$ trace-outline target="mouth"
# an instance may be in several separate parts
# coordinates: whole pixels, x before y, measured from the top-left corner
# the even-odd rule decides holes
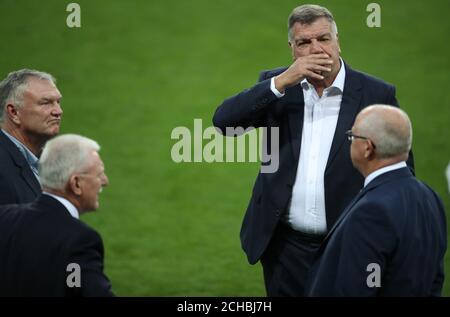
[[[59,119],[54,119],[47,122],[50,124],[55,124],[60,125],[61,120]]]

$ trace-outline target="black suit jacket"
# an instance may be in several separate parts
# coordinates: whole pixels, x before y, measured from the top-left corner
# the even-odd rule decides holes
[[[103,272],[103,262],[104,252],[102,240],[99,234],[81,221],[72,217],[65,207],[53,197],[43,194],[33,203],[18,205],[0,206],[0,296],[112,296],[110,282]],[[69,263],[77,263],[81,269],[81,287],[68,287],[66,281],[68,276],[70,281],[74,280],[69,276],[74,270],[67,271]]]
[[[310,296],[440,296],[444,279],[444,259],[447,243],[445,212],[441,201],[433,190],[415,178],[407,167],[379,175],[363,189],[345,210],[325,239],[318,253],[318,259],[311,269],[309,285],[306,293]],[[373,274],[378,270],[381,284],[376,288],[366,280],[372,283],[377,280]],[[367,267],[372,263],[379,265],[379,270],[372,267]]]
[[[41,192],[41,187],[24,156],[13,142],[0,130],[0,205],[26,203],[34,201]]]
[[[241,243],[250,263],[256,263],[264,252],[281,217],[286,214],[291,197],[296,175],[301,147],[304,107],[303,91],[300,84],[287,89],[283,98],[277,98],[270,89],[270,79],[283,72],[285,67],[260,73],[260,82],[253,87],[225,100],[217,109],[213,118],[213,124],[224,132],[226,127],[279,127],[279,169],[274,173],[259,173],[256,180],[241,230]],[[324,176],[327,227],[331,228],[344,208],[363,186],[363,178],[352,165],[350,157],[350,143],[346,140],[345,131],[351,129],[356,116],[362,108],[376,103],[380,103],[398,106],[394,86],[363,73],[353,70],[346,63],[346,77],[338,120]],[[413,160],[410,154],[409,164],[413,169]],[[266,139],[270,140],[270,128]]]

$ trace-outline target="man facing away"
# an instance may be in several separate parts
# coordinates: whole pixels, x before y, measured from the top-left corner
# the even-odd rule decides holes
[[[294,9],[288,19],[288,39],[294,61],[291,66],[262,72],[258,84],[224,101],[215,111],[213,124],[224,132],[227,127],[274,127],[279,129],[279,169],[273,173],[259,173],[241,228],[241,243],[251,265],[261,261],[263,267],[266,290],[269,296],[303,296],[306,276],[316,253],[325,235],[334,224],[345,207],[362,187],[364,179],[352,166],[344,133],[351,128],[357,113],[366,106],[377,103],[397,104],[394,87],[381,80],[352,69],[341,58],[337,27],[331,12],[325,8],[315,5],[304,5]],[[408,164],[413,168],[413,161],[411,155]]]
[[[0,138],[0,205],[6,204],[32,202],[41,192],[41,187],[38,180],[38,160],[44,143],[59,133],[62,111],[60,103],[62,97],[56,86],[54,77],[48,73],[27,69],[11,72],[0,84],[0,121],[1,125]]]
[[[365,179],[364,187],[342,214],[325,239],[318,253],[318,258],[310,273],[311,281],[307,293],[311,296],[440,296],[444,279],[444,256],[447,245],[446,220],[443,205],[437,194],[428,186],[415,178],[407,167],[406,162],[412,141],[412,130],[410,121],[406,113],[395,107],[383,105],[375,105],[364,109],[357,117],[353,127],[347,134],[351,144],[351,158],[354,165]]]
[[[47,142],[42,153],[39,165],[39,171],[43,192],[34,202],[26,204],[0,206],[0,296],[112,296],[111,285],[103,270],[104,249],[102,239],[97,232],[79,220],[79,215],[99,208],[98,196],[104,186],[108,186],[108,179],[104,171],[104,165],[98,153],[100,146],[94,141],[81,136],[68,134],[57,137]]]

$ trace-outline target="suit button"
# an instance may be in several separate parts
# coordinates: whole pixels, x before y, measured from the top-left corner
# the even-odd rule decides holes
[[[275,214],[278,218],[280,215],[281,214],[279,209],[278,208],[275,212]]]
[[[252,109],[254,110],[252,111],[257,111],[258,109],[258,105],[253,105]]]
[[[263,98],[261,101],[261,104],[264,105],[268,102],[268,99],[267,98]]]

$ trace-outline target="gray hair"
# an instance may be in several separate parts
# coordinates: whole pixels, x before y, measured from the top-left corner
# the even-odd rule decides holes
[[[18,107],[21,107],[23,104],[23,94],[28,86],[29,78],[33,77],[36,78],[53,82],[55,85],[56,80],[51,74],[35,70],[27,69],[22,69],[17,71],[11,72],[8,75],[4,80],[0,82],[0,122],[2,121],[4,116],[5,108],[8,103],[12,103]]]
[[[291,41],[293,36],[292,32],[292,28],[295,23],[310,25],[320,18],[325,18],[331,23],[332,29],[332,35],[335,37],[337,33],[337,26],[335,22],[334,18],[331,12],[327,8],[317,5],[306,4],[298,7],[294,8],[288,18],[288,37]]]
[[[385,105],[374,105],[362,110],[367,112],[364,118],[358,125],[358,133],[371,139],[374,143],[376,147],[376,153],[379,158],[391,158],[399,155],[406,154],[410,151],[412,143],[412,127],[411,122],[406,112],[396,107]]]
[[[46,143],[39,161],[39,177],[43,187],[55,190],[63,190],[72,175],[77,172],[81,172],[89,166],[89,156],[93,150],[97,152],[101,149],[97,142],[88,138],[79,135],[71,134],[65,134],[54,138]]]

